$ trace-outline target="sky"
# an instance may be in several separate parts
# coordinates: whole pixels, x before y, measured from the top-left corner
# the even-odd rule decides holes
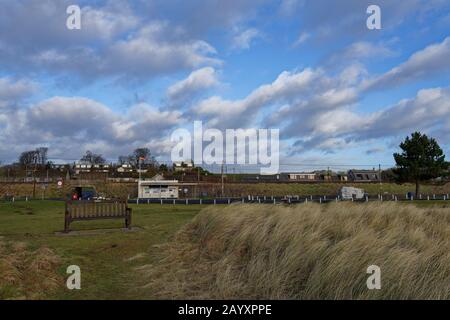
[[[5,164],[16,160],[20,152],[42,146],[49,147],[49,157],[56,162],[76,161],[89,149],[112,161],[138,147],[148,147],[160,161],[169,160],[172,147],[171,134],[176,128],[192,128],[194,121],[203,121],[205,127],[222,129],[255,128],[280,129],[281,162],[286,167],[293,164],[304,169],[392,166],[394,153],[403,139],[414,131],[421,131],[435,138],[450,158],[450,0],[340,0],[274,0],[146,1],[96,0],[0,0],[0,161]],[[81,30],[69,30],[66,26],[68,5],[78,5],[81,9]],[[366,23],[368,6],[373,4],[381,8],[381,30],[368,30]]]

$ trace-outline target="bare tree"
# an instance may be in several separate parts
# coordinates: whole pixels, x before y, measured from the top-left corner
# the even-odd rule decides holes
[[[106,163],[106,161],[103,157],[102,155],[93,153],[92,152],[88,150],[86,153],[80,160],[82,162],[90,164],[102,164]]]

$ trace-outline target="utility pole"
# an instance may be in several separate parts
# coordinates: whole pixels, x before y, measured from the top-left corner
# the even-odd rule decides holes
[[[221,169],[221,193],[223,199],[224,196],[224,162],[222,162]]]
[[[381,171],[381,164],[379,164],[379,184],[381,185],[382,184]]]

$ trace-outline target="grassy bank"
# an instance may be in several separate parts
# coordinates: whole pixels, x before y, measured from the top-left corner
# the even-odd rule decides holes
[[[203,211],[179,232],[175,240],[164,247],[164,259],[162,263],[144,271],[150,286],[159,298],[276,299],[450,299],[450,210],[443,208],[418,208],[414,206],[391,203],[375,203],[362,205],[347,203],[325,205],[302,205],[289,207],[264,205],[240,205],[225,207],[210,207]],[[371,264],[381,267],[382,290],[368,290],[366,284],[366,270]]]
[[[352,186],[363,189],[371,195],[383,194],[385,193],[402,195],[415,190],[415,186],[411,184],[397,184],[391,183],[375,184],[370,184],[314,183],[310,184],[290,183],[251,183],[247,184],[237,183],[225,183],[224,190],[225,196],[232,197],[243,197],[248,195],[275,196],[298,195],[302,196],[315,195],[337,195],[342,186]],[[97,191],[107,196],[125,198],[128,196],[133,197],[137,197],[137,183],[130,183],[98,182],[91,184],[95,186]],[[62,198],[70,194],[72,189],[77,184],[74,180],[71,185],[66,183],[62,188],[58,188],[55,183],[51,184],[44,190],[40,184],[36,185],[35,192],[35,196],[39,199],[43,197],[50,198]],[[33,196],[33,183],[0,183],[0,198],[9,195],[19,197]],[[450,183],[440,185],[438,184],[434,185],[430,184],[422,186],[421,193],[430,195],[437,194],[441,195],[446,194],[450,194]],[[203,184],[198,187],[198,193],[205,192],[211,197],[221,196],[222,189],[220,183],[216,184]]]

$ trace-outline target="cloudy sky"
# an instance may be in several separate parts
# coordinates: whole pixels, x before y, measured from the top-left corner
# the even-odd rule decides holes
[[[436,137],[448,155],[450,151],[450,0],[342,0],[338,1],[318,0],[204,0],[69,1],[63,0],[0,0],[0,162],[14,161],[20,152],[40,146],[49,146],[49,158],[70,161],[78,159],[87,150],[102,154],[111,161],[137,147],[146,146],[161,160],[169,160],[171,147],[170,136],[174,129],[181,127],[192,128],[193,120],[202,120],[206,126],[217,128],[280,128],[282,162],[321,166],[393,164],[392,154],[405,136],[418,129]],[[366,26],[368,4],[378,4],[382,11],[382,30],[368,30]],[[81,30],[68,30],[66,8],[74,3],[82,8]]]

